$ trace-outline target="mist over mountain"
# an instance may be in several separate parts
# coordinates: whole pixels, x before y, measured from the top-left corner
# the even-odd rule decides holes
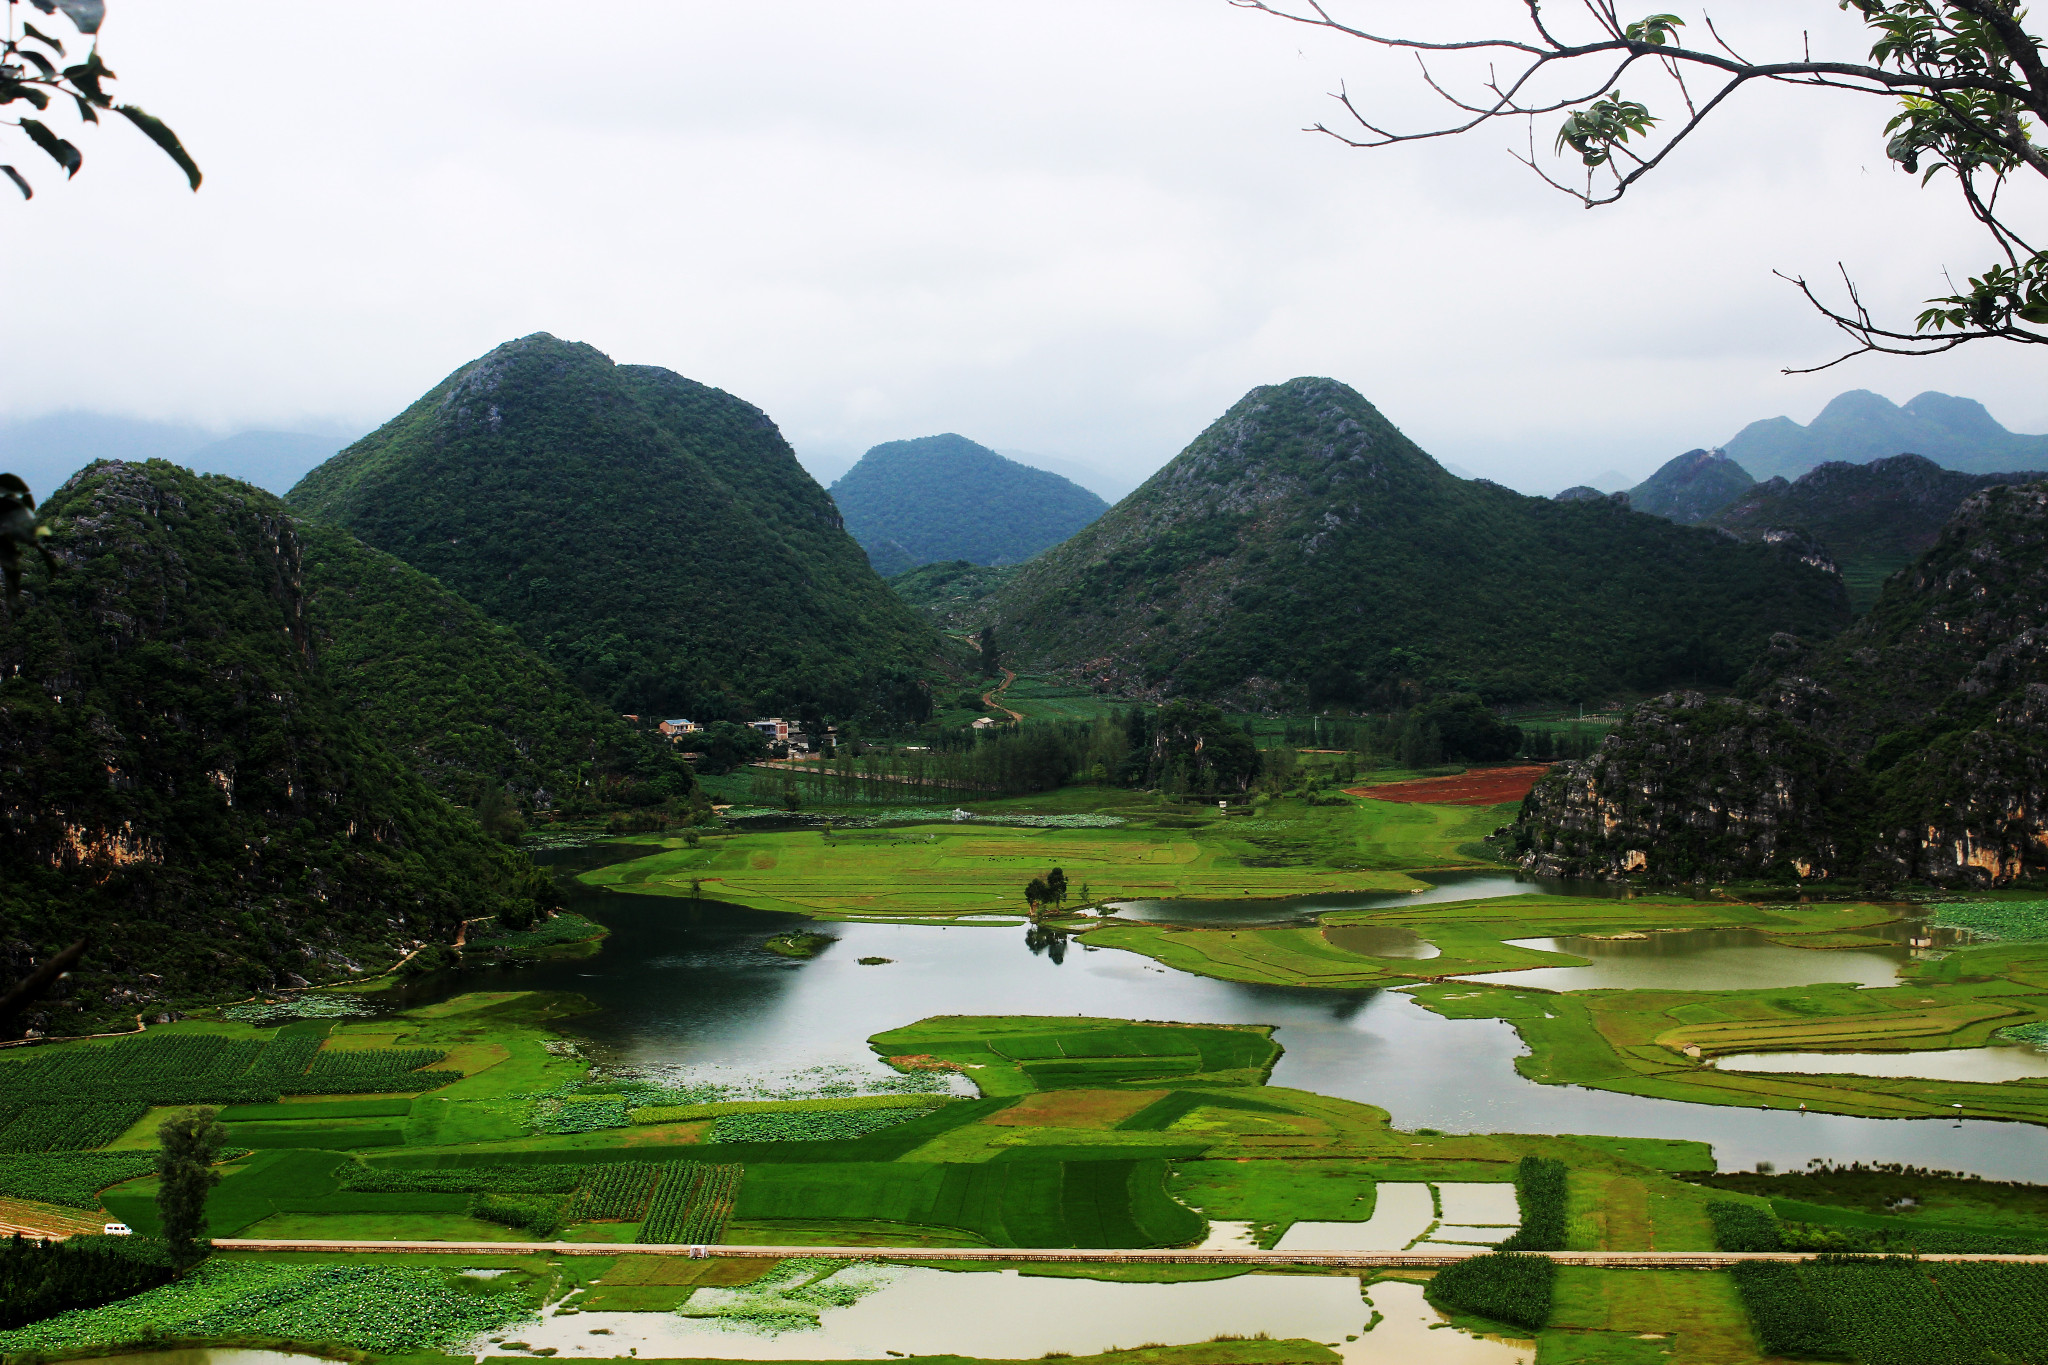
[[[1996,485],[2033,483],[2048,476],[2038,471],[1972,474],[1946,470],[1920,455],[1900,455],[1863,464],[1830,461],[1789,483],[1780,476],[1760,483],[1702,521],[1750,540],[1776,532],[1797,531],[1822,543],[1840,567],[1857,610],[1869,608],[1883,580],[1932,547],[1957,508],[1975,491]]]
[[[1920,394],[1901,406],[1871,391],[1855,390],[1836,396],[1811,423],[1803,426],[1783,416],[1751,423],[1725,444],[1724,452],[1758,480],[1780,477],[1792,479],[1822,463],[1834,461],[1858,463],[1905,453],[1919,454],[1948,469],[1978,474],[2048,465],[2048,436],[2010,433],[1977,401],[1931,391]]]
[[[805,472],[767,414],[738,398],[654,366],[618,365],[590,346],[538,334],[507,343],[456,371],[392,421],[312,471],[289,495],[295,509],[336,524],[433,577],[503,623],[592,697],[616,711],[716,719],[806,708],[839,714],[922,714],[925,668],[940,648],[935,630],[876,576],[828,495]]]
[[[143,461],[163,458],[199,472],[225,474],[281,495],[309,470],[344,446],[355,433],[324,425],[313,431],[249,429],[224,436],[195,425],[70,410],[33,418],[0,422],[0,468],[23,477],[40,497],[55,489],[77,471],[97,460]]]
[[[1101,498],[1057,474],[1023,465],[954,433],[876,445],[830,489],[832,497],[844,516],[848,532],[864,547],[878,572],[892,576],[927,563],[962,560],[990,567],[1021,562],[1070,536],[1108,509]]]
[[[1553,501],[1450,475],[1345,384],[1304,377],[1252,391],[1142,487],[1095,523],[1024,566],[996,594],[992,610],[1004,647],[1022,668],[1047,669],[1103,686],[1277,703],[1305,699],[1385,705],[1433,691],[1478,691],[1491,700],[1586,697],[1608,689],[1657,687],[1656,678],[1732,682],[1775,630],[1828,634],[1849,619],[1839,577],[1782,547],[1752,544],[1631,512],[1621,500]]]

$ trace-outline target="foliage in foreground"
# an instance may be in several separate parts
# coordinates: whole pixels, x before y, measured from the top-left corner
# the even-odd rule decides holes
[[[145,1291],[169,1281],[175,1268],[165,1243],[152,1238],[79,1236],[63,1241],[28,1241],[18,1234],[0,1246],[0,1329],[16,1328],[70,1311],[91,1308]]]
[[[1499,1322],[1535,1330],[1547,1325],[1551,1312],[1556,1266],[1547,1256],[1498,1252],[1455,1263],[1436,1273],[1427,1286],[1427,1300],[1446,1312],[1471,1314]]]
[[[158,1337],[187,1338],[258,1336],[312,1343],[338,1343],[377,1353],[408,1354],[450,1345],[528,1318],[532,1310],[522,1295],[455,1284],[439,1270],[378,1266],[215,1261],[205,1263],[183,1279],[103,1307],[66,1314],[0,1334],[0,1352],[49,1351],[116,1346]]]

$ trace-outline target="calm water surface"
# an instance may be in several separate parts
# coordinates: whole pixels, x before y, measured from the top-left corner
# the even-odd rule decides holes
[[[1825,1052],[1736,1054],[1717,1058],[1714,1064],[1724,1070],[1805,1074],[1847,1074],[1876,1077],[1912,1078],[1985,1083],[2048,1079],[2048,1052],[2025,1046],[1990,1046],[1986,1047],[1882,1053]]]
[[[1461,980],[1519,985],[1557,991],[1604,989],[1733,990],[1844,983],[1866,986],[1895,985],[1899,966],[1911,957],[1906,945],[1821,950],[1782,946],[1754,929],[1732,928],[1654,932],[1639,940],[1572,936],[1506,940],[1514,945],[1592,959],[1589,966],[1541,968],[1470,975]]]
[[[613,1356],[635,1348],[643,1357],[677,1359],[845,1360],[886,1358],[889,1353],[1032,1359],[1053,1351],[1082,1356],[1151,1343],[1188,1345],[1224,1334],[1311,1339],[1333,1346],[1348,1365],[1527,1365],[1534,1355],[1531,1343],[1489,1340],[1452,1328],[1425,1302],[1420,1285],[1389,1282],[1372,1286],[1367,1297],[1356,1278],[1266,1274],[1179,1283],[1134,1283],[1018,1274],[892,1267],[865,1271],[885,1286],[847,1307],[825,1309],[817,1328],[761,1334],[720,1326],[713,1320],[658,1313],[585,1312],[548,1317],[540,1325],[516,1330],[516,1339],[534,1348],[554,1347],[563,1358]],[[685,1305],[685,1313],[725,1297],[720,1290],[698,1290]],[[501,1359],[505,1347],[483,1343],[479,1350]],[[1385,1316],[1376,1327],[1366,1327],[1376,1309]]]
[[[938,1014],[1076,1014],[1189,1022],[1272,1024],[1285,1050],[1271,1081],[1381,1106],[1401,1129],[1599,1134],[1707,1141],[1724,1169],[1748,1168],[1761,1159],[1794,1168],[1814,1159],[1900,1162],[2048,1183],[2048,1136],[2035,1126],[1984,1121],[1886,1120],[1693,1104],[1528,1081],[1512,1065],[1527,1050],[1504,1021],[1442,1019],[1400,992],[1256,986],[1171,971],[1137,954],[1028,935],[1017,927],[819,923],[837,941],[812,960],[786,959],[761,950],[761,941],[790,927],[790,917],[717,903],[574,889],[574,907],[613,930],[601,955],[526,968],[460,973],[421,982],[405,992],[411,1004],[474,988],[578,991],[603,1008],[568,1025],[608,1061],[624,1065],[783,1074],[826,1063],[884,1074],[864,1040],[872,1034]],[[616,850],[584,850],[575,861],[585,868],[617,857]],[[858,965],[863,955],[890,958],[886,965]],[[1529,885],[1494,877],[1518,895]],[[1475,894],[1469,877],[1458,895]]]

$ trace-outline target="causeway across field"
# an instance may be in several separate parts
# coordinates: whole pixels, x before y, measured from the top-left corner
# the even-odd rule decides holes
[[[552,1255],[575,1256],[661,1255],[700,1258],[785,1259],[798,1258],[949,1262],[1161,1264],[1430,1269],[1492,1252],[1492,1247],[1449,1247],[1377,1252],[1310,1252],[996,1248],[911,1248],[608,1243],[399,1241],[215,1238],[213,1248],[226,1251],[342,1253],[436,1253],[470,1255]],[[1554,1251],[1541,1253],[1560,1265],[1614,1268],[1675,1269],[1723,1269],[1745,1261],[1807,1261],[1819,1253],[1797,1252]],[[2048,1254],[1929,1254],[1917,1258],[1923,1261],[2048,1263]]]

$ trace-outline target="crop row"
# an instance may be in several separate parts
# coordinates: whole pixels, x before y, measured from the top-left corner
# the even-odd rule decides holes
[[[583,1177],[578,1186],[575,1217],[579,1220],[638,1221],[646,1212],[653,1189],[662,1172],[660,1166],[650,1162],[616,1162],[583,1167]]]
[[[0,1105],[79,1103],[169,1105],[273,1102],[282,1094],[352,1093],[429,1090],[456,1078],[456,1073],[417,1071],[443,1059],[446,1053],[430,1049],[372,1049],[326,1052],[317,1036],[284,1035],[272,1041],[199,1036],[162,1035],[34,1053],[22,1059],[0,1062]]]
[[[35,1200],[64,1206],[95,1210],[100,1207],[99,1191],[118,1182],[150,1173],[154,1167],[154,1153],[108,1153],[72,1151],[34,1155],[0,1154],[0,1197]]]
[[[1713,1230],[1717,1249],[1725,1251],[1764,1252],[1783,1250],[1785,1243],[1778,1221],[1769,1209],[1755,1203],[1718,1200],[1709,1203],[1706,1208]]]
[[[1534,1330],[1546,1326],[1552,1311],[1556,1264],[1547,1256],[1498,1252],[1455,1263],[1437,1272],[1426,1287],[1426,1296],[1433,1305],[1450,1312],[1475,1314],[1493,1321]]]
[[[1799,1267],[1799,1279],[1819,1302],[1836,1338],[1864,1365],[1982,1365],[1984,1354],[1980,1344],[1941,1297],[1930,1280],[1912,1262],[1900,1260],[1839,1264],[1808,1263]]]
[[[13,1111],[0,1129],[0,1151],[34,1153],[81,1150],[102,1146],[121,1135],[146,1114],[149,1106],[141,1102],[33,1104]]]
[[[1564,1162],[1526,1155],[1520,1160],[1515,1181],[1522,1222],[1519,1230],[1500,1244],[1501,1251],[1548,1251],[1565,1249],[1568,1218],[1568,1169]]]
[[[1737,1264],[1731,1272],[1761,1349],[1764,1355],[1827,1359],[1841,1359],[1847,1356],[1818,1298],[1811,1291],[1796,1265],[1784,1262],[1748,1261]]]
[[[155,1337],[268,1337],[308,1343],[336,1343],[379,1354],[420,1354],[457,1343],[531,1317],[531,1308],[522,1294],[455,1285],[439,1270],[380,1266],[305,1265],[212,1260],[178,1281],[99,1308],[65,1314],[0,1334],[0,1352],[45,1352],[119,1346]]]
[[[723,1238],[744,1173],[743,1166],[679,1162],[666,1164],[660,1183],[656,1186],[636,1240],[642,1243],[675,1243],[712,1244]]]
[[[571,1193],[587,1168],[577,1164],[549,1163],[434,1169],[371,1166],[353,1162],[340,1168],[342,1189],[384,1193]]]
[[[730,1115],[716,1119],[709,1131],[708,1140],[715,1143],[851,1140],[922,1116],[927,1111],[893,1108],[818,1112],[762,1112]]]
[[[560,1196],[520,1194],[478,1194],[471,1199],[468,1211],[472,1217],[525,1231],[542,1240],[553,1239],[560,1230],[570,1201]]]

